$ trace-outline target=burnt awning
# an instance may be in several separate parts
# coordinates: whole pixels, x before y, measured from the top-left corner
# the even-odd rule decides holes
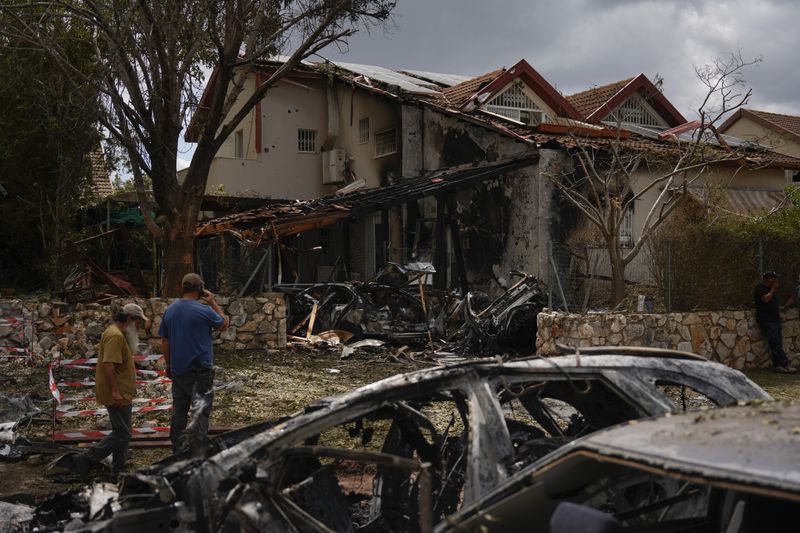
[[[425,197],[442,194],[452,191],[466,188],[482,181],[493,179],[510,172],[535,164],[539,160],[535,155],[489,165],[450,168],[414,178],[402,179],[390,185],[358,191],[343,195],[332,195],[308,201],[298,201],[285,205],[274,205],[221,217],[198,224],[195,235],[200,238],[227,232],[232,233],[244,241],[254,243],[321,228],[335,223],[340,220],[382,210]]]

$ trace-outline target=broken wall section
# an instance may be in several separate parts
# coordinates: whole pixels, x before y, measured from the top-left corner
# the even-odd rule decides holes
[[[410,176],[441,168],[478,163],[490,163],[540,153],[540,163],[513,172],[498,179],[485,182],[456,194],[458,219],[462,234],[466,271],[472,286],[493,293],[503,292],[499,287],[511,285],[507,274],[513,270],[523,271],[545,280],[550,278],[549,253],[557,224],[557,206],[553,189],[543,172],[542,162],[560,167],[565,164],[563,152],[556,150],[539,150],[534,146],[481,126],[425,108],[403,106],[403,132],[409,132],[403,139],[403,176]]]
[[[32,351],[36,360],[47,362],[58,356],[65,358],[90,357],[95,356],[102,331],[111,323],[116,312],[123,304],[132,302],[140,305],[150,320],[149,325],[145,332],[140,331],[140,342],[149,344],[151,353],[161,353],[160,339],[157,335],[164,311],[176,299],[152,298],[148,299],[118,299],[105,306],[97,304],[78,304],[71,306],[59,301],[42,303],[22,302],[27,310],[38,313],[34,325]],[[239,299],[235,298],[218,297],[217,301],[231,321],[229,329],[225,332],[213,331],[213,343],[217,351],[284,348],[286,344],[286,306],[283,293],[265,293],[259,296]]]
[[[772,366],[768,345],[756,323],[753,310],[732,310],[658,314],[608,313],[569,314],[546,310],[538,314],[536,348],[539,355],[557,354],[556,344],[585,347],[594,346],[641,346],[672,349],[691,352],[740,370],[744,369],[767,368]],[[783,313],[783,346],[792,363],[797,363],[800,357],[800,316],[797,308]]]

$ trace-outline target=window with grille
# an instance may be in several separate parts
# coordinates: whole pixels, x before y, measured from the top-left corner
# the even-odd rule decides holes
[[[397,151],[397,143],[396,128],[390,129],[375,133],[375,157],[379,157],[396,153]]]
[[[316,130],[298,129],[298,152],[305,153],[316,153]]]
[[[659,128],[665,128],[667,125],[650,107],[640,95],[634,94],[624,102],[609,115],[603,122],[607,122],[629,124]]]
[[[534,125],[548,120],[548,117],[526,93],[521,82],[515,82],[510,87],[494,98],[484,107],[486,111],[506,117],[527,124]]]
[[[234,138],[234,157],[239,158],[244,158],[244,145],[243,130],[235,131]]]
[[[365,144],[369,142],[369,135],[370,137],[369,128],[369,118],[364,118],[359,121],[359,144]]]
[[[633,245],[633,208],[629,207],[626,212],[619,230],[620,238],[620,244],[624,246],[629,246]]]

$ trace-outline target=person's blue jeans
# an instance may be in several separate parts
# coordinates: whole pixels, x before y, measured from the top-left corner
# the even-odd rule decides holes
[[[783,342],[781,326],[780,322],[759,322],[759,326],[768,343],[774,367],[786,367],[789,363],[787,356],[783,349]]]
[[[207,444],[207,436],[213,400],[213,386],[214,372],[210,369],[193,367],[189,372],[183,375],[172,375],[172,388],[173,408],[170,433],[174,454],[182,451],[184,447],[197,448]],[[187,423],[190,409],[194,402],[197,411],[193,413],[192,427],[188,431],[190,439],[187,443]]]

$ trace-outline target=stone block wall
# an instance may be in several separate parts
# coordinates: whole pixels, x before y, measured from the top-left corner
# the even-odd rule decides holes
[[[60,302],[35,303],[19,302],[32,312],[34,319],[34,340],[32,344],[33,352],[38,361],[49,361],[58,354],[63,358],[95,356],[101,334],[111,322],[116,312],[123,304],[133,302],[141,306],[150,320],[149,326],[145,332],[140,331],[140,340],[149,344],[153,353],[160,353],[160,340],[157,335],[164,311],[174,299],[153,298],[149,299],[122,299],[112,301],[109,305],[81,304],[70,306]],[[225,314],[230,317],[230,326],[226,332],[213,331],[213,342],[217,350],[226,351],[252,349],[270,349],[286,347],[286,307],[283,293],[267,293],[259,296],[238,299],[221,297],[216,298]]]
[[[689,351],[738,369],[764,368],[772,366],[767,344],[756,323],[753,310],[734,310],[655,314],[609,313],[567,314],[546,310],[538,315],[537,354],[556,354],[556,343],[585,347],[615,345],[646,346]],[[794,365],[800,361],[800,317],[796,308],[783,313],[784,349]]]

